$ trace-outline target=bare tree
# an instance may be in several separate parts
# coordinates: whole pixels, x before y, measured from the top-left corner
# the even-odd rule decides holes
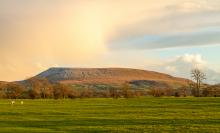
[[[72,99],[74,98],[78,98],[80,95],[79,91],[75,89],[70,89],[69,92],[68,97]]]
[[[206,97],[208,96],[219,97],[220,95],[220,85],[218,84],[216,85],[212,85],[204,87],[202,91],[202,95]]]
[[[34,99],[37,98],[48,98],[53,97],[53,90],[52,86],[46,78],[30,78],[32,79],[28,79],[27,82],[28,87],[30,90],[29,89],[29,94],[30,98]]]
[[[116,99],[120,97],[119,91],[117,87],[110,87],[109,89],[110,97],[115,98]]]
[[[83,89],[81,92],[81,98],[89,98],[93,97],[94,91],[91,89],[85,88],[87,89]]]
[[[155,97],[160,97],[165,95],[165,93],[164,89],[158,88],[151,88],[150,90],[149,88],[148,94]]]
[[[7,97],[4,95],[6,95],[5,92],[5,87],[6,85],[0,83],[0,99],[3,98]]]
[[[143,91],[139,90],[135,90],[134,92],[134,96],[137,97],[143,96]]]
[[[41,94],[40,87],[41,89],[41,84],[39,80],[40,79],[35,78],[31,78],[27,80],[27,87],[29,90],[28,94],[29,92],[29,97],[32,99],[36,99],[41,98]]]
[[[5,91],[7,98],[11,99],[15,99],[20,98],[23,91],[24,91],[24,87],[22,85],[15,83],[8,83],[6,89],[6,93]]]
[[[206,78],[205,72],[204,74],[201,70],[200,70],[197,68],[193,69],[191,71],[191,77],[195,82],[195,86],[193,86],[194,91],[193,89],[194,95],[195,96],[200,96],[200,91],[202,83]]]
[[[182,86],[175,91],[179,92],[180,96],[186,97],[186,96],[190,95],[187,90],[188,89],[184,86]]]
[[[121,88],[123,97],[125,98],[129,98],[133,96],[130,85],[127,83],[123,83],[125,84],[122,84]]]
[[[46,98],[54,97],[53,96],[53,87],[52,86],[47,79],[43,78],[44,79],[40,79],[41,85],[40,92],[41,90],[41,97],[45,99]]]
[[[54,98],[56,99],[63,98],[61,99],[69,98],[67,97],[71,94],[70,93],[74,93],[73,92],[70,86],[60,83],[56,83],[53,87]],[[73,94],[70,95],[72,95],[73,98]]]

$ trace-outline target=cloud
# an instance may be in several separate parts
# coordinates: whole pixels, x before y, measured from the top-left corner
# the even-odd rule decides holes
[[[182,47],[202,46],[205,45],[213,45],[220,44],[220,37],[219,39],[220,33],[220,27],[216,27],[214,28],[202,29],[202,30],[190,32],[176,33],[168,34],[164,35],[142,36],[138,36],[140,37],[125,40],[117,41],[117,44],[112,45],[108,46],[113,49],[159,49],[169,48]]]
[[[153,69],[159,71],[171,74],[172,75],[185,78],[191,79],[191,77],[190,73],[192,69],[197,68],[204,72],[206,75],[207,80],[204,82],[212,84],[220,83],[220,73],[216,72],[208,63],[200,54],[184,54],[186,55],[176,56],[178,57],[168,59],[161,64],[161,65],[156,66],[155,65]]]
[[[51,66],[51,64],[57,64],[67,66],[73,66],[77,64],[91,66],[90,62],[96,61],[97,57],[101,56],[116,49],[124,49],[128,48],[133,49],[153,49],[182,46],[202,45],[219,44],[219,27],[220,21],[219,4],[218,0],[207,1],[195,0],[191,1],[185,0],[153,0],[140,0],[136,1],[132,0],[121,0],[119,1],[105,0],[84,1],[80,0],[39,0],[35,1],[25,0],[0,0],[0,55],[1,59],[0,66],[0,80],[16,80],[21,79],[27,76],[32,75],[43,68]],[[36,66],[36,62],[42,63]],[[211,31],[204,31],[211,28]]]
[[[154,14],[154,12],[147,14],[144,18],[134,22],[134,23],[120,27],[117,33],[114,37],[109,40],[109,48],[113,50],[125,49],[159,49],[163,48],[184,47],[199,46],[206,45],[210,46],[211,45],[220,44],[220,40],[218,36],[220,35],[220,6],[219,1],[214,0],[210,2],[205,0],[201,1],[193,0],[194,1],[181,0],[177,2],[167,2],[170,4],[164,5],[160,5],[160,14]]]

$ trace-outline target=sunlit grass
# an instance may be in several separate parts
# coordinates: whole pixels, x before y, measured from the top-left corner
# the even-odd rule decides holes
[[[0,132],[74,132],[129,132],[127,131],[136,132],[220,132],[220,98],[194,98],[190,97],[186,98],[152,98],[148,97],[149,98],[114,99],[100,98],[65,100],[25,100],[23,105],[19,104],[21,100],[14,100],[16,101],[15,105],[11,105],[9,100],[0,100]]]

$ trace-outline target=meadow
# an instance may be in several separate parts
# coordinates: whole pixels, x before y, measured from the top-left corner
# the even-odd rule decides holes
[[[184,98],[164,97],[159,98],[147,97],[140,98],[121,99],[101,98],[70,99],[62,100],[55,100],[51,99],[45,100],[41,99],[35,100],[23,100],[17,99],[14,105],[10,104],[11,100],[0,100],[0,131],[5,133],[10,132],[16,133],[46,132],[46,133],[53,132],[63,133],[64,132],[121,132],[176,132],[174,133],[181,132],[185,133],[190,132],[220,132],[220,98],[198,98],[188,97]],[[24,101],[24,105],[20,104],[20,101]]]

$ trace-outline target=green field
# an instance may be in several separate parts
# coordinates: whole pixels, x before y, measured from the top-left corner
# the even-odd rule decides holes
[[[67,100],[25,100],[23,105],[19,104],[20,100],[16,100],[16,105],[10,105],[10,100],[0,100],[0,132],[12,132],[16,133],[33,132],[176,132],[220,132],[220,98],[151,98],[146,98],[116,99],[99,98]]]

